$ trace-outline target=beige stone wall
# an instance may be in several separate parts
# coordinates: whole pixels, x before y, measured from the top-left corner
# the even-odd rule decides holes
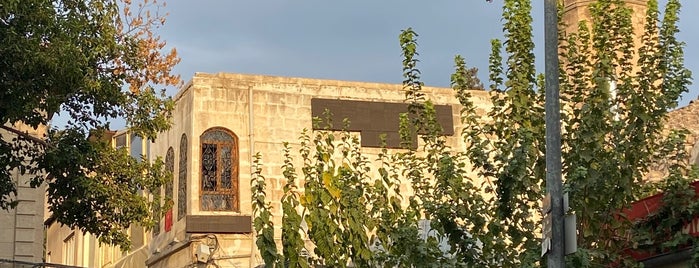
[[[688,130],[690,135],[687,140],[688,145],[688,149],[692,152],[694,144],[698,141],[696,137],[699,137],[699,102],[695,100],[691,102],[688,106],[682,107],[670,112],[664,126],[668,129],[681,129],[683,128]],[[696,152],[693,152],[691,155],[693,160],[697,158]]]
[[[47,254],[46,258],[47,262],[62,264],[66,264],[64,262],[65,257],[63,253],[63,241],[70,235],[72,231],[70,228],[61,226],[57,223],[55,223],[47,226],[46,234],[47,238],[46,253]]]
[[[691,102],[688,106],[682,107],[668,113],[668,116],[665,122],[665,128],[664,132],[667,133],[673,129],[685,129],[689,132],[687,138],[685,145],[685,148],[689,155],[689,164],[699,165],[699,102],[695,100]],[[669,163],[661,162],[653,167],[649,175],[650,179],[657,180],[664,178],[669,174],[667,168]]]
[[[193,89],[195,93],[192,150],[193,155],[199,155],[199,142],[196,136],[212,126],[222,126],[228,128],[237,134],[240,142],[240,176],[241,214],[250,214],[251,210],[249,180],[250,182],[250,151],[253,147],[255,152],[262,152],[264,167],[263,171],[268,180],[269,198],[275,202],[281,198],[283,182],[279,168],[283,162],[282,154],[283,142],[290,142],[296,151],[298,147],[298,138],[304,129],[312,129],[311,108],[311,98],[343,99],[369,101],[402,102],[405,98],[401,85],[293,78],[232,74],[197,74],[193,80]],[[437,104],[454,104],[452,111],[456,130],[460,133],[459,106],[451,89],[425,87],[424,91]],[[481,91],[474,91],[474,100],[484,111],[489,103],[488,93]],[[197,196],[199,184],[193,182],[192,213],[209,214],[216,212],[199,212]],[[459,149],[464,145],[458,136],[448,137],[449,145]],[[379,150],[368,148],[364,148],[369,158],[374,159]],[[194,168],[191,178],[199,178],[198,168]],[[192,158],[192,166],[199,167],[199,158]],[[248,100],[252,93],[252,117]],[[273,203],[275,210],[279,204]]]
[[[45,207],[44,205],[45,187],[31,188],[29,184],[31,177],[30,175],[22,175],[16,170],[11,172],[17,191],[17,196],[15,197],[19,202],[16,208],[8,211],[4,210],[0,210],[0,259],[7,259],[32,262],[42,262],[43,258],[43,224]],[[43,126],[37,129],[33,129],[24,125],[16,125],[15,128],[21,131],[26,131],[31,135],[42,138],[47,129]],[[9,140],[16,136],[4,130],[0,130],[0,138]]]
[[[69,228],[56,222],[54,222],[47,226],[46,234],[50,241],[47,241],[46,250],[46,254],[47,262],[59,264],[79,266],[92,267],[96,266],[95,259],[90,257],[96,253],[91,250],[89,237],[78,230]],[[94,238],[92,242],[96,242]]]
[[[193,165],[191,161],[187,161],[187,178],[178,178],[178,173],[180,166],[180,142],[182,134],[187,135],[188,145],[187,159],[193,159],[195,154],[192,149],[191,145],[194,141],[191,129],[194,112],[192,108],[192,82],[189,82],[174,98],[176,104],[172,119],[173,121],[172,127],[168,131],[159,134],[158,139],[155,143],[151,143],[149,153],[151,160],[160,157],[164,160],[168,148],[172,147],[175,153],[173,181],[173,198],[176,200],[179,198],[177,188],[178,180],[184,179],[187,180],[187,187],[191,190],[192,184],[199,182],[192,179],[194,176]],[[145,236],[152,237],[152,241],[148,244],[148,256],[166,251],[171,247],[170,242],[176,239],[180,241],[185,241],[185,235],[184,230],[185,224],[184,219],[178,221],[177,200],[173,206],[173,226],[171,232],[165,232],[164,225],[164,220],[160,220],[160,234],[156,236],[152,236],[152,232],[148,232]],[[188,190],[187,207],[189,213],[194,203],[190,198],[194,195]]]
[[[151,258],[152,263],[148,263],[150,268],[184,267],[191,264],[194,267],[209,267],[201,262],[197,262],[196,255],[197,249],[200,245],[204,245],[211,249],[214,253],[212,257],[217,267],[254,267],[261,263],[249,254],[252,247],[251,235],[231,234],[195,234],[189,236],[185,243],[174,243],[172,252],[164,252],[167,254],[161,258],[157,258],[157,255]],[[128,268],[134,266],[124,266]]]

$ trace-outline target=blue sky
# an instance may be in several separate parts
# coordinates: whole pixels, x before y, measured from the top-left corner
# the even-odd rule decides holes
[[[469,66],[478,68],[481,80],[487,85],[490,39],[502,37],[502,1],[498,0],[488,3],[483,0],[434,0],[430,1],[380,0],[331,1],[325,0],[169,0],[164,11],[169,13],[166,24],[157,31],[170,47],[176,47],[182,60],[174,70],[186,83],[197,72],[213,73],[224,72],[389,83],[402,83],[401,59],[398,36],[401,30],[411,27],[419,34],[419,65],[424,83],[429,86],[449,87],[449,79],[453,69],[453,57],[458,54],[463,56]],[[685,42],[685,62],[687,67],[699,76],[699,17],[693,14],[699,11],[699,0],[684,0],[681,14],[679,39]],[[533,0],[534,39],[536,44],[537,69],[543,73],[543,0]],[[699,81],[681,98],[680,107],[699,97]],[[68,118],[61,114],[55,118],[53,124],[57,126],[64,125]],[[124,127],[124,120],[114,120],[110,127],[117,129]],[[170,88],[167,94],[174,95],[178,89]],[[667,0],[660,0],[661,10]]]
[[[401,83],[401,59],[398,38],[399,31],[411,26],[419,35],[420,68],[425,85],[447,87],[453,69],[453,57],[457,54],[464,56],[469,66],[480,68],[480,78],[487,85],[487,60],[490,49],[490,39],[502,37],[501,0],[488,3],[483,0],[435,0],[431,1],[367,0],[339,1],[315,0],[238,0],[233,1],[201,0],[197,1],[168,1],[166,9],[170,14],[166,24],[159,32],[169,45],[177,48],[182,60],[175,70],[187,82],[195,72],[229,72],[359,81]],[[680,18],[680,30],[679,39],[686,42],[686,66],[699,74],[699,26],[699,18],[692,14],[699,10],[699,0],[685,0]],[[534,30],[538,70],[543,71],[543,0],[534,0],[533,5]],[[691,85],[689,93],[684,95],[681,104],[685,105],[699,95],[699,85]],[[660,0],[661,9],[667,0]]]

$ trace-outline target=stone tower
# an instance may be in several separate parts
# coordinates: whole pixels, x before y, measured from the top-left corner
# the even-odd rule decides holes
[[[571,33],[577,31],[578,23],[584,20],[590,22],[590,18],[589,5],[595,2],[595,0],[563,0],[564,15],[563,20],[567,26],[566,32]],[[637,41],[640,41],[640,37],[643,32],[643,30],[647,8],[647,0],[625,0],[626,6],[633,9],[632,21]],[[592,26],[589,23],[588,26]]]
[[[568,33],[575,33],[578,29],[579,22],[583,21],[587,22],[588,29],[592,30],[592,24],[590,10],[590,5],[595,3],[597,0],[562,0],[563,4],[564,14],[562,19],[566,26],[565,31]],[[647,0],[624,0],[626,6],[632,9],[631,19],[634,32],[634,45],[637,50],[642,44],[642,36],[644,32],[645,19],[647,10]],[[638,53],[634,53],[633,58],[631,62],[635,63],[638,59]],[[634,72],[639,70],[634,67]]]
[[[690,163],[699,165],[699,101],[692,101],[688,106],[679,108],[669,113],[665,126],[666,130],[684,128],[690,131],[686,143],[686,148],[690,154]],[[563,5],[564,11],[563,20],[567,26],[565,31],[568,33],[576,32],[579,22],[585,20],[590,22],[590,18],[589,5],[595,2],[595,0],[563,0]],[[639,47],[643,30],[647,8],[646,0],[625,0],[626,6],[632,8],[633,12],[632,17],[632,21],[634,29],[636,47]],[[663,178],[667,175],[667,170],[665,166],[654,166],[646,177],[651,180],[659,180]]]

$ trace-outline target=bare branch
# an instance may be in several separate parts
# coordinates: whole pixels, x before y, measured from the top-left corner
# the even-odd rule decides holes
[[[24,132],[9,126],[5,125],[0,125],[0,128],[4,129],[10,132],[22,137],[26,139],[34,142],[45,147],[47,147],[54,148],[50,144],[46,142],[46,141],[36,137],[28,133],[28,131],[24,131]]]

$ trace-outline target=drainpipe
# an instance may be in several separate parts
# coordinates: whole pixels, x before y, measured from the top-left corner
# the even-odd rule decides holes
[[[250,168],[251,176],[254,171],[253,165],[252,165],[255,151],[254,130],[254,120],[253,97],[253,91],[252,86],[248,86],[248,94],[249,116],[249,123],[248,121],[249,139],[250,144],[249,147],[249,158]]]
[[[250,173],[251,179],[254,172],[253,163],[253,154],[255,153],[254,128],[254,120],[253,97],[253,90],[252,85],[248,85],[248,95],[249,117],[248,121],[249,141],[249,157]],[[253,268],[254,266],[253,262],[256,250],[257,250],[255,240],[254,242],[256,236],[254,228],[255,227],[251,227],[252,232],[250,244],[251,244],[251,249],[249,263],[249,267]]]

